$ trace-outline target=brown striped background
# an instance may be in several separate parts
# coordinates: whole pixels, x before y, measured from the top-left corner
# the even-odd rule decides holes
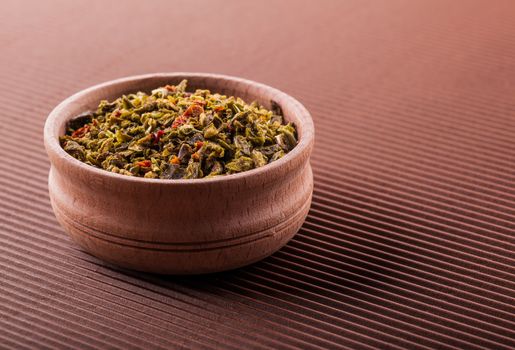
[[[351,349],[507,349],[515,347],[514,317],[515,117],[515,1],[356,0],[342,1],[59,1],[3,1],[0,5],[0,317],[0,345],[1,349],[46,348],[103,349],[155,348],[300,349],[340,348]],[[223,73],[253,79],[282,89],[302,101],[315,117],[317,143],[312,162],[316,180],[312,209],[301,231],[284,249],[258,264],[232,272],[200,277],[164,277],[119,270],[83,253],[68,239],[52,215],[47,192],[48,163],[42,144],[42,129],[47,113],[64,98],[85,87],[117,77],[161,71],[197,71]]]

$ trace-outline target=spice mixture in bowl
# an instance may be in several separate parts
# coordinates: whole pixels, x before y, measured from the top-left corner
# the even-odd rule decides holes
[[[246,265],[264,258],[279,249],[291,239],[301,226],[310,208],[313,185],[313,179],[309,160],[314,142],[314,127],[308,111],[292,97],[274,88],[244,79],[212,74],[188,73],[162,73],[118,79],[86,89],[65,100],[51,112],[45,125],[44,142],[51,164],[49,176],[49,194],[56,218],[75,242],[92,255],[122,267],[151,272],[173,274],[194,274],[221,271]]]
[[[139,92],[122,96],[111,102],[102,99],[96,110],[82,113],[68,122],[67,134],[60,139],[64,150],[74,157],[90,165],[124,175],[166,179],[191,179],[238,173],[263,166],[282,157],[297,144],[295,127],[290,123],[284,124],[281,108],[275,104],[271,112],[255,102],[248,104],[240,98],[230,97],[199,88],[194,93],[186,92],[187,80],[183,80],[177,85],[168,85],[155,89],[149,94]]]

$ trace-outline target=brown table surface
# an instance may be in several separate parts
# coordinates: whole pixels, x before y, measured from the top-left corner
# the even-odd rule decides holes
[[[0,10],[0,348],[213,348],[256,348],[507,349],[515,346],[514,322],[515,112],[515,1],[253,1],[62,1],[2,1]],[[312,209],[302,229],[286,247],[263,262],[231,272],[199,277],[165,277],[127,271],[109,266],[79,250],[67,237],[54,218],[47,193],[48,162],[42,143],[42,129],[48,112],[65,97],[92,84],[127,75],[174,71],[218,72],[248,78],[278,87],[299,99],[312,112],[316,127],[316,148],[312,157],[315,185]]]

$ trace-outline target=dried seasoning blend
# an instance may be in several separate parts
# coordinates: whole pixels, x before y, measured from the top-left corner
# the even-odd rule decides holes
[[[285,124],[279,107],[275,106],[272,112],[255,103],[247,104],[241,99],[212,93],[208,90],[197,90],[193,93],[185,92],[188,81],[184,80],[175,86],[169,85],[153,90],[151,95],[140,92],[123,96],[112,102],[102,101],[95,112],[86,112],[76,117],[68,123],[66,135],[60,138],[61,145],[68,154],[90,165],[124,175],[166,179],[192,179],[237,173],[263,166],[282,157],[294,148],[297,143],[295,127],[290,123]]]

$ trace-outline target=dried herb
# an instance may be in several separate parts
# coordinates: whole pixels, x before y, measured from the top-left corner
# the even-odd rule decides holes
[[[96,111],[85,112],[68,122],[66,133],[60,140],[63,149],[72,156],[90,165],[124,175],[166,179],[192,179],[237,173],[263,166],[280,158],[293,149],[297,143],[296,130],[291,123],[285,124],[280,107],[273,102],[271,112],[255,102],[247,105],[241,98],[229,97],[205,90],[197,90],[193,93],[186,92],[187,80],[175,86],[168,85],[153,90],[150,95],[140,92],[123,96],[112,102],[101,101]]]

